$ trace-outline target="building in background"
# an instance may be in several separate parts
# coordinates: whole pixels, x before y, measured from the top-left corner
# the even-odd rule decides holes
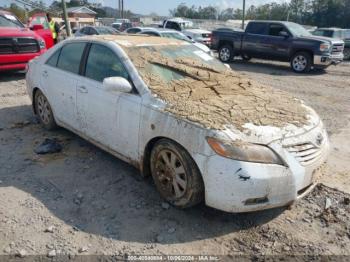
[[[75,7],[67,8],[68,18],[72,29],[79,28],[89,25],[95,25],[96,14],[98,14],[96,12],[92,10],[85,6],[77,6],[79,7]],[[62,25],[64,24],[64,20],[60,17],[55,17],[52,19]]]

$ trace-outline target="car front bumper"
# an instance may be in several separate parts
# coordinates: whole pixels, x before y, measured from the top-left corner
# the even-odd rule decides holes
[[[299,145],[302,147],[306,142],[297,137],[291,139],[284,144],[280,142],[275,142],[269,145],[286,161],[286,166],[271,164],[263,164],[259,163],[238,161],[215,155],[207,158],[205,162],[205,170],[202,171],[205,188],[205,200],[207,205],[214,208],[228,212],[247,212],[273,208],[276,207],[287,206],[306,194],[312,189],[316,182],[318,175],[319,168],[326,158],[329,150],[329,144],[326,132],[324,130],[322,145],[316,153],[314,149],[308,149],[315,155],[310,155],[302,148],[297,152],[290,152]],[[319,128],[306,135],[313,138],[320,133]]]
[[[323,67],[328,66],[334,64],[338,64],[342,62],[344,58],[343,52],[339,54],[333,55],[314,55],[314,66],[317,67]]]

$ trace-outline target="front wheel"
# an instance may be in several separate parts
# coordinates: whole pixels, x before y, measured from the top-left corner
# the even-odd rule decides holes
[[[185,208],[193,206],[203,201],[204,189],[203,181],[197,166],[186,150],[179,145],[167,139],[160,139],[155,145],[151,153],[150,162],[152,177],[159,192],[164,199],[173,205],[180,208]]]
[[[233,60],[233,47],[230,45],[223,45],[219,50],[219,58],[223,63],[227,63]]]
[[[312,60],[311,55],[305,52],[296,52],[298,53],[294,54],[291,60],[291,67],[295,73],[306,73],[310,71],[311,69],[312,64]]]

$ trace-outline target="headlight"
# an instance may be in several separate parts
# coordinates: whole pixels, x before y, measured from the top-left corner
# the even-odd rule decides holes
[[[322,51],[328,51],[330,48],[330,44],[324,43],[320,45],[320,51],[324,52]]]
[[[38,40],[38,41],[40,49],[45,49],[46,48],[45,41],[41,39]]]
[[[284,165],[284,164],[280,157],[271,149],[267,146],[240,141],[224,142],[212,137],[207,137],[207,141],[211,148],[219,155],[224,157],[242,161],[262,163]]]

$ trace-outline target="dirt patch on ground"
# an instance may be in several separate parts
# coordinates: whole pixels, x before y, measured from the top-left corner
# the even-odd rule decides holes
[[[289,124],[300,126],[307,124],[307,118],[306,109],[302,106],[301,102],[285,92],[260,85],[230,70],[221,70],[209,65],[198,59],[182,57],[173,59],[168,56],[162,55],[161,51],[168,51],[173,47],[152,47],[134,48],[128,53],[147,85],[151,88],[152,92],[168,103],[166,110],[172,113],[203,125],[208,128],[223,129],[227,126],[233,125],[242,130],[245,123],[252,123],[259,126],[272,126],[283,127]],[[155,74],[155,65],[166,77]]]

